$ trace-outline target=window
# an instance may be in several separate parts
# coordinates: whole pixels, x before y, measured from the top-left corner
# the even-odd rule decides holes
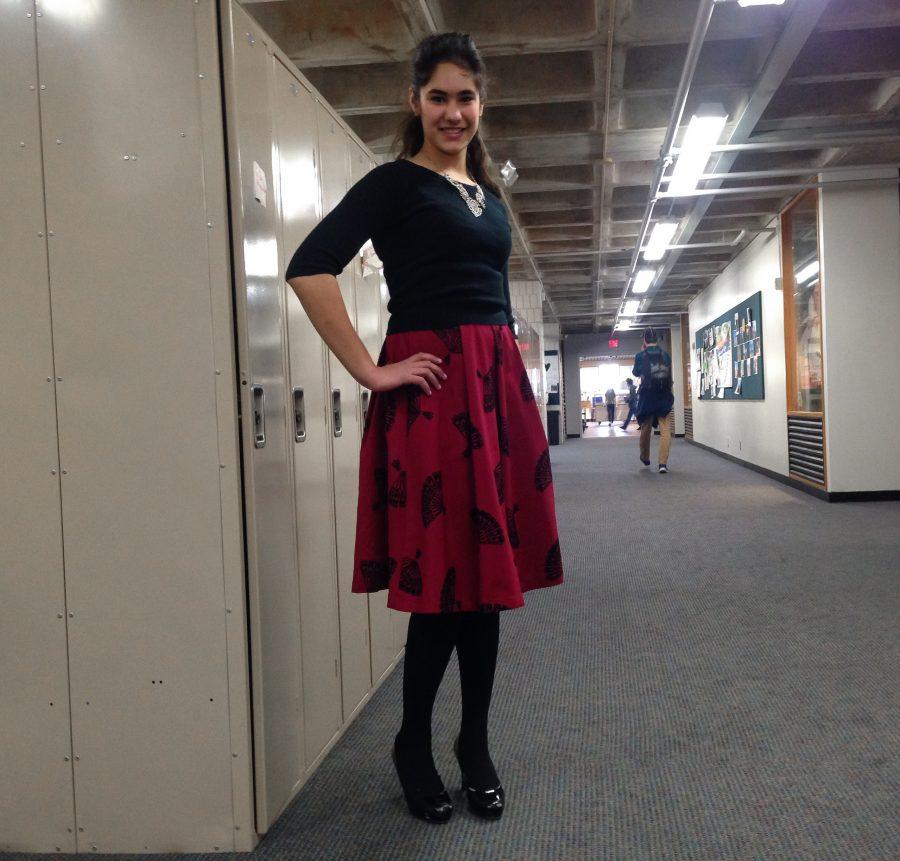
[[[824,409],[823,354],[821,319],[821,294],[818,231],[817,193],[812,190],[800,196],[782,215],[782,263],[785,317],[788,413],[796,412],[821,414]]]

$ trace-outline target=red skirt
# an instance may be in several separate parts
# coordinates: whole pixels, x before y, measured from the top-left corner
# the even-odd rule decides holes
[[[371,395],[361,446],[353,592],[389,590],[387,605],[395,610],[423,613],[470,611],[491,612],[523,606],[523,592],[561,583],[563,574],[555,511],[548,443],[516,341],[508,327],[495,325],[465,325],[441,330],[426,330],[387,335],[378,364],[392,363],[423,351],[440,357],[447,379],[430,396],[414,385]]]

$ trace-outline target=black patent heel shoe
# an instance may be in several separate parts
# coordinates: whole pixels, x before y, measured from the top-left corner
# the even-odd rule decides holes
[[[459,737],[454,744],[454,752],[461,769],[463,789],[466,795],[470,811],[482,818],[490,820],[497,820],[502,816],[505,804],[505,792],[502,785],[498,782],[496,786],[486,789],[476,788],[467,777],[460,757],[459,746]]]
[[[421,787],[415,785],[409,778],[404,779],[398,760],[397,745],[395,741],[392,751],[392,758],[410,813],[414,816],[427,822],[439,824],[447,822],[451,818],[453,811],[452,801],[447,791],[443,787],[438,793],[430,793]]]

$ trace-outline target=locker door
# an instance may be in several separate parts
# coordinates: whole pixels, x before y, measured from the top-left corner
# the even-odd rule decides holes
[[[186,5],[105,4],[102,15],[73,16],[49,4],[38,24],[46,204],[50,230],[49,257],[60,450],[78,851],[118,852],[162,843],[185,852],[234,845],[223,563],[222,475],[238,473],[234,456],[220,459],[212,296],[222,285],[211,280],[209,267],[216,236],[224,238],[225,224],[208,214],[203,180],[204,145],[223,146],[220,128],[205,141],[198,106],[202,90],[218,84],[215,60],[199,55],[196,9]],[[210,73],[209,85],[197,75],[199,64]]]
[[[350,716],[371,687],[368,605],[367,596],[351,593],[358,485],[358,465],[361,434],[359,385],[329,351],[328,361],[331,407],[330,411],[334,485],[334,509],[337,553],[341,659],[344,719]],[[350,152],[346,133],[323,106],[318,106],[323,212],[327,213],[342,199],[350,184]],[[351,322],[355,325],[354,270],[360,266],[358,254],[337,279]]]
[[[257,827],[262,833],[276,819],[304,773],[301,637],[293,483],[291,473],[291,440],[288,436],[283,272],[278,251],[277,185],[273,180],[273,66],[258,28],[238,5],[224,4],[225,15],[234,15],[233,25],[226,19],[227,42],[224,48],[233,223],[235,227],[235,265],[237,328],[240,353],[244,451],[251,652],[253,677]]]
[[[4,205],[0,210],[0,385],[7,408],[0,410],[0,439],[4,440],[0,476],[0,656],[0,725],[4,733],[0,746],[0,851],[76,852],[70,728],[59,467],[54,373],[44,212],[35,27],[36,19],[23,14],[26,4],[0,4],[0,103],[4,104],[5,144],[0,151],[0,169],[4,178]]]
[[[375,362],[378,358],[383,340],[381,328],[380,295],[382,275],[380,270],[360,266],[355,269],[357,277],[356,287],[357,331]],[[368,595],[369,607],[372,675],[373,681],[378,681],[398,653],[395,630],[394,612],[386,607],[387,591],[382,591]],[[372,166],[369,157],[354,143],[351,147],[352,180],[357,182]]]
[[[294,468],[293,483],[297,509],[297,520],[306,766],[312,763],[342,725],[342,708],[339,660],[340,652],[334,540],[330,431],[326,418],[328,407],[325,346],[289,285],[285,289],[289,352],[289,412]],[[316,102],[276,58],[275,63],[275,104],[282,224],[282,273],[286,270],[292,254],[317,222],[320,207],[317,162]]]

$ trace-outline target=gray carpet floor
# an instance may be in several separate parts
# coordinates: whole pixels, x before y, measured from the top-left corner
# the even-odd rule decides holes
[[[451,823],[433,827],[409,817],[388,755],[398,723],[401,682],[399,670],[386,682],[253,855],[240,858],[345,861],[654,861],[775,861],[779,859],[894,861],[900,857],[900,708],[898,666],[900,502],[827,504],[678,440],[673,446],[670,475],[639,468],[636,438],[574,440],[551,450],[566,577],[564,586],[528,594],[526,608],[504,614],[492,722],[492,750],[509,797],[504,819],[488,824],[468,814],[461,797]],[[454,658],[436,704],[435,757],[449,787],[459,788],[451,747],[459,717],[459,682]]]

